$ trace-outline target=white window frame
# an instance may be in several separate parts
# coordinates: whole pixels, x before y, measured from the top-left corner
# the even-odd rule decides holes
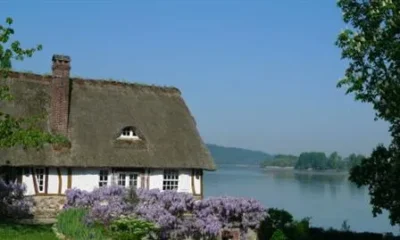
[[[45,172],[46,174],[45,168],[35,168],[34,170],[35,176],[36,186],[37,184],[37,189],[39,193],[44,193],[45,191]]]
[[[163,175],[162,191],[169,190],[178,190],[179,186],[179,171],[177,170],[164,170]]]
[[[116,184],[120,186],[125,186],[123,187],[129,188],[133,187],[137,189],[140,185],[140,174],[139,172],[123,171],[118,171],[114,173],[118,176],[116,176]],[[133,185],[130,183],[134,183]],[[120,177],[123,176],[123,178]]]
[[[141,139],[139,137],[136,133],[134,129],[135,128],[130,127],[127,127],[123,128],[120,135],[118,139],[127,140],[137,140]]]
[[[99,187],[108,186],[109,172],[108,170],[104,169],[103,169],[99,171],[99,184],[98,182]]]
[[[139,186],[139,181],[140,177],[139,173],[131,173],[127,175],[128,179],[128,185],[129,187],[133,187],[137,189]]]

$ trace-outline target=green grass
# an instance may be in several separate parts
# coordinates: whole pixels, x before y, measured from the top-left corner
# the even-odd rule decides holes
[[[105,235],[103,227],[99,226],[95,226],[89,227],[84,224],[84,218],[87,213],[87,209],[77,209],[73,208],[71,209],[65,210],[58,215],[57,220],[57,227],[58,231],[66,236],[75,240],[86,240],[93,239],[100,240],[107,239]]]
[[[10,223],[0,222],[0,239],[3,240],[55,240],[57,239],[51,228],[51,225],[28,225],[22,224]]]

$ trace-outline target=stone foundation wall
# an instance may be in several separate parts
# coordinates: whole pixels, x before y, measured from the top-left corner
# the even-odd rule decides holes
[[[228,230],[226,229],[221,231],[219,235],[216,240],[223,240],[227,239],[232,240],[240,240],[240,233],[239,229],[230,229]],[[259,240],[255,231],[251,230],[249,230],[246,235],[246,240]],[[230,236],[225,236],[225,239],[223,236],[223,232],[225,231],[232,232],[232,235]],[[196,240],[190,237],[189,237],[184,240]],[[195,239],[198,240],[205,240],[202,238],[200,239]]]
[[[66,201],[66,197],[64,196],[32,196],[33,204],[33,206],[31,210],[34,217],[35,218],[56,218],[57,214],[61,211]]]

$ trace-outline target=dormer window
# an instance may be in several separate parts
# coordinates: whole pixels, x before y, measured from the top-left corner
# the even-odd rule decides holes
[[[128,140],[138,140],[140,139],[136,132],[136,130],[132,127],[127,127],[123,128],[119,137],[119,139]]]

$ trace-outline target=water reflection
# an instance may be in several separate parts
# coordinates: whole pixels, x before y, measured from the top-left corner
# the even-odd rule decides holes
[[[331,197],[335,199],[342,187],[347,185],[349,189],[352,196],[361,195],[365,195],[364,188],[359,189],[353,184],[347,181],[348,175],[345,173],[338,173],[310,172],[286,170],[265,170],[266,175],[271,176],[274,182],[278,184],[284,181],[296,181],[301,191],[304,192],[313,194],[318,195],[325,194],[328,190]]]
[[[257,166],[252,168],[234,167],[229,167],[220,168],[215,172],[205,172],[205,197],[226,195],[242,197],[250,197],[259,200],[265,207],[271,207],[284,208],[298,218],[305,217],[312,217],[314,223],[319,226],[340,228],[344,219],[348,220],[352,228],[357,231],[388,232],[395,230],[388,224],[388,218],[386,213],[376,219],[372,217],[367,188],[358,188],[347,180],[348,174],[329,173],[299,172],[291,170],[280,170],[276,169],[262,170]]]
[[[367,188],[363,187],[359,188],[355,185],[357,184],[351,183],[349,181],[349,184],[347,184],[349,192],[350,192],[350,196],[353,198],[359,197],[360,195],[363,196],[366,194],[367,194]]]

